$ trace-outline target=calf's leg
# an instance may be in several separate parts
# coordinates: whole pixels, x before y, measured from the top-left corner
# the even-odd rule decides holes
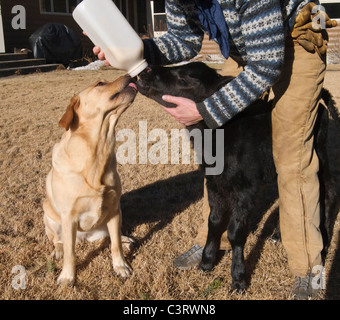
[[[205,271],[208,271],[212,269],[216,263],[217,255],[218,251],[220,248],[220,243],[222,235],[225,231],[227,227],[229,215],[227,210],[224,208],[225,203],[216,195],[209,191],[209,202],[211,211],[210,212],[208,224],[208,233],[206,243],[203,251],[201,263],[199,264],[199,268]]]
[[[240,291],[245,290],[247,286],[245,276],[246,272],[245,269],[244,256],[243,252],[245,243],[247,238],[247,222],[245,217],[235,212],[230,221],[228,227],[228,238],[231,244],[232,248],[232,264],[231,268],[232,284],[232,289]]]

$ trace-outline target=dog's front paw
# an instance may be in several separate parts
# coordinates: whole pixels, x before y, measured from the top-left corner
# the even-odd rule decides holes
[[[125,250],[129,252],[135,247],[136,243],[134,239],[130,237],[125,236],[121,236],[121,240],[124,251]]]
[[[75,282],[75,275],[72,273],[65,271],[67,272],[62,271],[57,280],[57,284],[62,287],[67,287],[65,286],[73,287],[73,286]]]
[[[117,275],[124,277],[127,277],[131,275],[132,273],[132,269],[127,263],[123,261],[124,262],[118,263],[113,263],[113,267],[114,271],[118,274]]]
[[[54,246],[55,248],[50,255],[50,258],[55,258],[57,260],[61,260],[63,257],[63,244],[60,242],[56,242],[58,243],[54,243]]]

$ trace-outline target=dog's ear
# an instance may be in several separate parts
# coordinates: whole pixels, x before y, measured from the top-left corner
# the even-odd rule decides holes
[[[67,130],[71,127],[75,130],[78,125],[78,118],[75,112],[78,108],[80,104],[80,100],[79,96],[74,96],[71,100],[69,105],[68,106],[66,111],[60,121],[59,120],[59,125]]]

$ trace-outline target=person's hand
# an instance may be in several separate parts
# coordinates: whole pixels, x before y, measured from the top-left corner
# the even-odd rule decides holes
[[[95,46],[93,49],[93,53],[98,56],[99,59],[101,60],[105,60],[105,64],[108,66],[110,66],[110,63],[105,59],[105,55],[104,52],[102,52],[100,47],[99,46]],[[86,37],[88,35],[83,31],[83,33]]]
[[[95,46],[93,49],[93,53],[98,56],[99,59],[104,61],[105,60],[105,64],[108,66],[110,66],[110,64],[105,58],[105,55],[103,51],[100,50],[102,49],[98,46]]]
[[[165,95],[161,98],[165,101],[177,105],[177,108],[169,108],[163,107],[164,110],[170,114],[179,122],[185,126],[189,126],[197,123],[203,119],[200,113],[199,113],[195,102],[187,98]]]

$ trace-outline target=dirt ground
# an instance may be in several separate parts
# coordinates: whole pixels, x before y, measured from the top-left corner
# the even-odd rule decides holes
[[[59,71],[0,79],[0,296],[2,300],[41,299],[51,299],[174,300],[202,300],[291,299],[290,291],[294,280],[289,273],[286,255],[281,243],[273,243],[269,238],[273,231],[277,217],[274,210],[269,210],[249,236],[245,250],[247,272],[250,276],[250,287],[243,295],[230,291],[231,283],[230,271],[231,253],[225,253],[213,271],[205,273],[197,269],[189,271],[179,271],[173,265],[173,259],[192,246],[194,238],[201,223],[203,182],[195,164],[133,164],[117,165],[123,186],[122,208],[123,212],[123,233],[136,239],[136,246],[127,258],[133,269],[133,275],[126,279],[119,278],[113,272],[109,247],[105,244],[93,243],[81,243],[77,245],[77,281],[74,288],[60,288],[55,284],[63,263],[50,258],[52,246],[44,232],[42,202],[45,196],[45,178],[51,166],[51,153],[53,145],[60,139],[64,129],[58,127],[58,123],[71,97],[99,79],[113,80],[124,73],[109,69],[96,71]],[[148,132],[155,128],[165,129],[168,134],[174,128],[182,128],[154,102],[138,94],[134,103],[121,117],[117,129],[130,128],[138,135],[139,121],[147,121]],[[329,284],[318,299],[340,299],[340,217],[335,221],[333,236],[325,266]],[[326,75],[325,87],[331,91],[340,107],[340,66],[330,66]],[[16,266],[23,266],[25,284],[19,281],[20,271]],[[338,170],[336,159],[330,159]]]

